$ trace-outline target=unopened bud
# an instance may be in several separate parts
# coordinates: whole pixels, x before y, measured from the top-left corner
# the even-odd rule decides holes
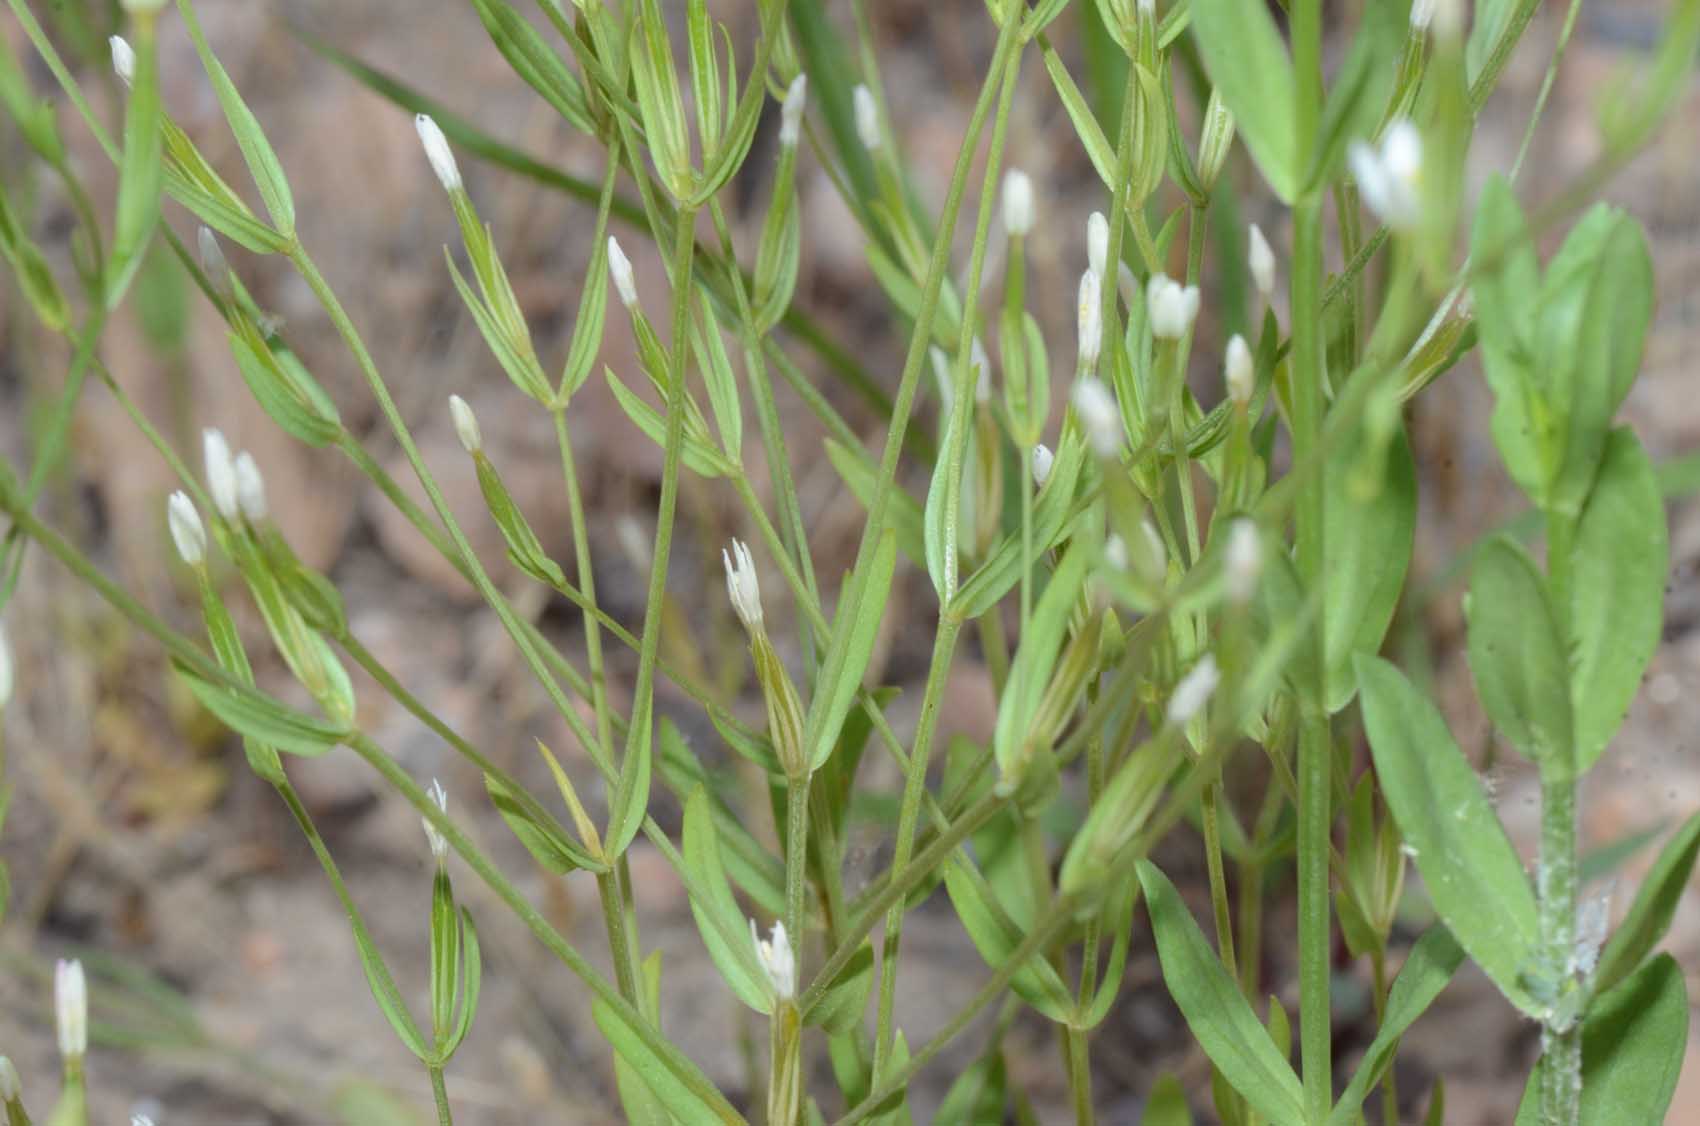
[[[1435,0],[1413,0],[1409,13],[1409,24],[1413,30],[1420,33],[1426,31],[1435,14],[1436,4]]]
[[[728,593],[734,609],[748,632],[753,634],[763,630],[763,616],[758,578],[752,556],[746,544],[734,538],[730,555],[723,549],[723,565],[725,569]]]
[[[2,711],[10,701],[14,688],[14,665],[11,648],[3,626],[0,626],[0,711]]]
[[[977,403],[984,405],[989,402],[991,389],[991,367],[988,355],[979,337],[974,337],[971,342],[970,351],[970,362],[976,371],[975,395]]]
[[[1102,212],[1093,211],[1088,218],[1087,229],[1087,244],[1090,269],[1101,279],[1104,277],[1108,254],[1109,234],[1108,221]]]
[[[1118,262],[1116,282],[1118,291],[1124,304],[1128,309],[1132,309],[1139,290],[1138,282],[1132,270],[1126,262]]]
[[[1197,286],[1184,286],[1162,274],[1154,274],[1147,284],[1147,306],[1152,335],[1159,339],[1180,339],[1189,331],[1197,315],[1199,304],[1199,292]]]
[[[1102,343],[1102,319],[1100,274],[1090,269],[1082,275],[1079,285],[1077,304],[1078,344],[1078,370],[1085,372],[1094,372],[1100,355]]]
[[[941,418],[948,418],[952,412],[954,399],[954,387],[948,358],[942,348],[935,345],[929,348],[929,359],[940,401],[940,410]]]
[[[1276,261],[1271,247],[1257,223],[1251,223],[1248,230],[1248,242],[1247,265],[1256,288],[1267,303],[1275,288]]]
[[[799,73],[788,88],[781,109],[781,123],[779,133],[779,143],[786,147],[794,147],[799,141],[802,116],[806,105],[807,87],[807,75]]]
[[[1354,142],[1348,150],[1348,160],[1362,198],[1371,211],[1392,229],[1403,231],[1413,228],[1421,218],[1420,174],[1422,141],[1419,131],[1408,119],[1400,119],[1389,125],[1378,149],[1363,142]]]
[[[11,1103],[19,1102],[21,1096],[21,1083],[19,1075],[11,1060],[5,1056],[0,1056],[0,1102]]]
[[[1054,462],[1054,456],[1051,450],[1041,442],[1033,446],[1031,453],[1031,469],[1034,482],[1037,488],[1043,488],[1051,473]]]
[[[1127,571],[1129,564],[1129,555],[1126,543],[1119,534],[1112,534],[1106,540],[1104,546],[1104,554],[1106,562],[1116,571]]]
[[[433,118],[425,114],[417,114],[415,125],[431,167],[445,190],[452,193],[462,190],[463,184],[454,156],[447,139]]]
[[[1225,381],[1229,398],[1236,404],[1243,407],[1250,402],[1255,384],[1254,362],[1248,346],[1241,335],[1235,333],[1227,345],[1225,359]]]
[[[637,303],[637,295],[633,270],[631,263],[614,236],[610,235],[607,244],[609,271],[622,304],[629,310],[634,309]]]
[[[109,44],[112,66],[118,78],[128,87],[133,83],[136,59],[133,48],[122,36],[112,35],[109,39]]]
[[[222,291],[227,287],[229,268],[216,235],[207,227],[202,225],[197,232],[197,243],[202,271],[207,274],[214,287]]]
[[[1021,237],[1030,233],[1034,220],[1034,195],[1032,181],[1023,170],[1012,168],[1006,172],[1003,183],[1002,205],[1004,226],[1011,237]]]
[[[461,444],[468,454],[477,454],[482,448],[482,440],[480,428],[475,414],[469,404],[457,394],[452,394],[449,400],[449,405],[454,428]]]
[[[751,936],[760,964],[777,1000],[784,1002],[795,999],[797,984],[797,969],[795,957],[783,923],[777,920],[772,927],[770,940],[761,940],[755,921],[750,919]]]
[[[858,135],[865,149],[871,153],[876,151],[882,146],[877,107],[871,91],[865,84],[858,84],[853,91],[853,102],[855,122]]]
[[[1201,712],[1219,683],[1220,675],[1214,656],[1206,653],[1176,686],[1171,696],[1167,710],[1167,719],[1170,724],[1180,726],[1187,724]]]
[[[1225,562],[1226,586],[1229,600],[1241,604],[1248,602],[1255,593],[1263,564],[1262,544],[1255,522],[1245,517],[1233,521],[1229,528]]]
[[[259,524],[267,518],[268,510],[263,477],[255,461],[250,453],[243,451],[236,456],[234,464],[237,488],[238,506],[243,516],[252,524]]]
[[[1120,413],[1111,392],[1100,380],[1090,376],[1078,380],[1072,393],[1071,400],[1088,440],[1099,457],[1109,458],[1118,454],[1122,440]]]
[[[1140,560],[1141,566],[1149,580],[1153,582],[1161,582],[1166,574],[1168,561],[1167,550],[1157,529],[1148,517],[1141,521],[1140,528],[1143,550]]]
[[[206,428],[203,432],[203,446],[204,468],[209,492],[216,510],[225,520],[234,521],[240,514],[238,487],[234,463],[229,445],[224,435],[216,428]]]
[[[178,553],[184,562],[192,566],[199,566],[204,562],[206,549],[206,533],[200,517],[191,499],[183,491],[175,491],[168,500],[168,527]]]
[[[87,1052],[87,1000],[86,981],[83,969],[79,960],[59,960],[56,966],[55,981],[55,1009],[58,1044],[61,1055],[66,1061],[80,1060]]]
[[[427,818],[422,817],[421,821],[426,835],[431,854],[439,866],[443,865],[446,861],[448,846],[446,838]],[[438,779],[434,778],[426,791],[427,795],[440,811],[446,815],[446,807],[447,799],[446,792]]]

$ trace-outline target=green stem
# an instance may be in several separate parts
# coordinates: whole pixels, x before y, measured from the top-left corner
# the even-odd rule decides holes
[[[1221,844],[1218,807],[1221,788],[1221,770],[1217,769],[1211,782],[1205,786],[1201,800],[1201,815],[1214,920],[1221,962],[1230,977],[1237,977],[1233,931]]]
[[[787,780],[787,804],[785,924],[799,967],[801,963],[804,926],[804,896],[807,860],[808,806],[810,778],[806,776]]]
[[[589,607],[596,608],[596,592],[582,495],[578,480],[568,424],[563,407],[552,410],[568,502],[570,522],[574,543],[578,588]],[[596,614],[588,613],[583,616],[590,690],[596,720],[598,740],[612,762],[614,737],[607,688],[600,628]]]
[[[439,1126],[452,1126],[452,1117],[444,1077],[444,1070],[442,1066],[433,1064],[428,1067],[437,1113]]]
[[[1557,984],[1561,1010],[1574,988],[1577,900],[1576,774],[1569,747],[1563,760],[1544,768],[1541,780],[1541,833],[1537,880],[1540,937],[1545,971]],[[1545,1062],[1539,1096],[1542,1126],[1577,1126],[1580,1122],[1581,1054],[1581,1024],[1574,1014],[1567,1012],[1548,1021],[1542,1033]],[[1547,514],[1547,560],[1549,593],[1561,643],[1567,644],[1570,633],[1569,611],[1576,521],[1560,513]]]

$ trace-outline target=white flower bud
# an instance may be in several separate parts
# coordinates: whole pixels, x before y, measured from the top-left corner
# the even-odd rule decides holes
[[[1118,262],[1116,282],[1118,291],[1125,307],[1132,309],[1139,290],[1138,282],[1132,270],[1126,262]]]
[[[0,1102],[11,1103],[19,1101],[21,1094],[21,1083],[19,1075],[11,1060],[5,1056],[0,1056]]]
[[[421,820],[432,856],[440,867],[446,862],[448,847],[447,839],[428,819],[422,816]],[[440,811],[446,814],[447,793],[438,779],[434,778],[426,791],[427,795]]]
[[[1144,551],[1141,560],[1142,567],[1146,570],[1148,579],[1153,582],[1161,582],[1165,576],[1168,560],[1167,551],[1158,530],[1148,517],[1141,520],[1140,530],[1144,543]]]
[[[234,521],[240,514],[237,479],[230,447],[222,432],[216,428],[206,428],[203,432],[204,469],[211,498],[218,513],[227,520]]]
[[[954,388],[948,358],[941,347],[934,345],[929,348],[929,358],[940,403],[940,418],[948,418],[953,410]]]
[[[431,167],[445,190],[451,193],[463,190],[463,182],[454,156],[447,139],[435,121],[427,114],[417,114],[415,122],[417,131]]]
[[[1104,543],[1104,558],[1115,571],[1126,571],[1129,564],[1129,556],[1126,543],[1119,534],[1111,534]]]
[[[1138,14],[1142,17],[1154,17],[1155,13],[1155,0],[1138,0],[1137,5]]]
[[[459,394],[450,395],[449,402],[451,416],[458,439],[468,454],[475,454],[482,449],[481,431],[475,414],[470,406]]]
[[[1225,571],[1227,592],[1230,600],[1240,604],[1248,602],[1255,593],[1263,564],[1262,544],[1255,522],[1247,518],[1238,518],[1229,526],[1225,557]]]
[[[1218,685],[1220,678],[1219,670],[1213,655],[1206,653],[1175,687],[1167,708],[1167,721],[1174,726],[1183,726],[1199,714]]]
[[[1109,389],[1098,379],[1088,376],[1077,381],[1071,396],[1071,401],[1088,439],[1097,455],[1102,458],[1112,458],[1119,452],[1122,442],[1121,420],[1118,408]]]
[[[145,1113],[132,1114],[130,1126],[155,1126],[155,1122],[153,1118]]]
[[[977,403],[984,405],[989,402],[991,390],[991,367],[988,355],[979,336],[971,339],[970,362],[976,371],[975,395]]]
[[[122,36],[112,35],[109,39],[110,56],[114,72],[127,88],[133,84],[136,58],[133,48]]]
[[[1024,171],[1012,167],[1006,172],[1003,183],[1002,206],[1003,221],[1007,232],[1013,237],[1021,237],[1030,233],[1034,220],[1034,195],[1032,181]]]
[[[1413,0],[1409,13],[1409,24],[1413,31],[1420,33],[1426,31],[1435,13],[1436,5],[1435,0]]]
[[[730,555],[723,549],[723,563],[729,596],[735,611],[747,630],[753,634],[763,629],[763,616],[758,578],[752,556],[746,544],[734,538]]]
[[[0,626],[0,711],[2,711],[10,701],[14,688],[14,665],[11,648],[3,626]]]
[[[1348,150],[1348,161],[1363,201],[1376,216],[1394,230],[1409,231],[1421,218],[1420,176],[1422,139],[1419,131],[1409,120],[1401,119],[1389,124],[1378,150],[1363,142],[1354,142]]]
[[[610,235],[607,244],[609,271],[622,304],[630,311],[637,306],[637,295],[633,270],[631,263],[614,236]]]
[[[1229,398],[1237,405],[1244,406],[1250,402],[1255,385],[1254,362],[1248,346],[1241,335],[1235,333],[1227,345],[1225,359],[1225,381]]]
[[[755,921],[750,919],[751,937],[760,963],[776,998],[781,1002],[795,999],[797,984],[797,968],[794,954],[783,923],[777,920],[772,927],[770,940],[761,940]]]
[[[1197,315],[1199,304],[1199,292],[1196,286],[1183,286],[1163,274],[1153,274],[1147,285],[1147,306],[1152,335],[1159,339],[1179,339],[1189,331]]]
[[[192,566],[199,566],[204,562],[206,549],[206,533],[200,517],[191,499],[181,490],[172,494],[168,502],[168,526],[177,551],[184,562]]]
[[[781,107],[781,123],[779,133],[779,143],[786,147],[794,147],[799,141],[802,116],[806,105],[807,85],[807,74],[798,74],[788,88]]]
[[[203,225],[197,231],[197,242],[201,267],[216,288],[222,290],[226,288],[229,269],[216,235],[207,227]]]
[[[1091,269],[1100,279],[1104,278],[1108,254],[1109,234],[1109,226],[1106,218],[1102,212],[1093,211],[1088,218],[1087,227],[1087,240],[1089,263]]]
[[[158,13],[163,7],[167,0],[121,0],[121,5],[128,13],[139,14]]]
[[[78,1060],[87,1053],[87,999],[86,982],[83,968],[78,960],[59,960],[56,966],[55,981],[55,1008],[58,1044],[61,1055],[67,1061]]]
[[[1257,223],[1251,223],[1248,230],[1248,244],[1247,265],[1256,289],[1266,302],[1271,298],[1275,285],[1276,261],[1271,247]]]
[[[1089,269],[1082,275],[1079,285],[1077,304],[1078,346],[1078,370],[1085,372],[1095,371],[1102,347],[1102,319],[1100,274]]]
[[[267,518],[268,510],[263,477],[251,453],[244,451],[237,455],[234,465],[237,488],[238,506],[243,516],[252,524],[259,524]]]
[[[858,84],[853,91],[853,104],[856,128],[862,144],[870,153],[877,151],[881,145],[881,137],[878,116],[878,110],[871,91],[865,84]]]
[[[1042,489],[1051,474],[1054,462],[1053,452],[1044,444],[1040,443],[1033,446],[1031,453],[1031,470],[1035,486]]]

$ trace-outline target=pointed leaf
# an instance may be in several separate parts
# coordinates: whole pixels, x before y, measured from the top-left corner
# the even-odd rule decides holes
[[[1611,988],[1635,970],[1666,932],[1690,878],[1700,846],[1700,813],[1689,819],[1664,847],[1639,889],[1626,917],[1606,944],[1597,964],[1595,988],[1603,991]]]
[[[1484,707],[1497,729],[1543,770],[1574,770],[1570,694],[1563,645],[1552,615],[1544,581],[1524,552],[1512,541],[1501,538],[1488,543],[1476,556],[1467,606],[1469,663]]]

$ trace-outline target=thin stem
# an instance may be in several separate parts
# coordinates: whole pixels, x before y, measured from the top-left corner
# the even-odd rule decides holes
[[[1204,789],[1201,800],[1201,816],[1213,913],[1220,958],[1229,976],[1237,978],[1233,931],[1221,844],[1218,806],[1221,788],[1221,775],[1218,767],[1211,781]]]
[[[569,517],[574,543],[578,588],[589,607],[596,608],[596,592],[583,502],[564,406],[551,411],[554,421],[569,509]],[[599,741],[612,762],[614,737],[608,696],[600,629],[596,614],[588,613],[583,616],[589,682]]]
[[[787,805],[785,922],[799,966],[801,961],[804,921],[804,895],[807,859],[808,807],[810,779],[806,776],[789,780],[787,786]]]
[[[444,1077],[444,1070],[441,1065],[433,1064],[428,1067],[437,1113],[439,1126],[452,1126],[452,1117]]]

